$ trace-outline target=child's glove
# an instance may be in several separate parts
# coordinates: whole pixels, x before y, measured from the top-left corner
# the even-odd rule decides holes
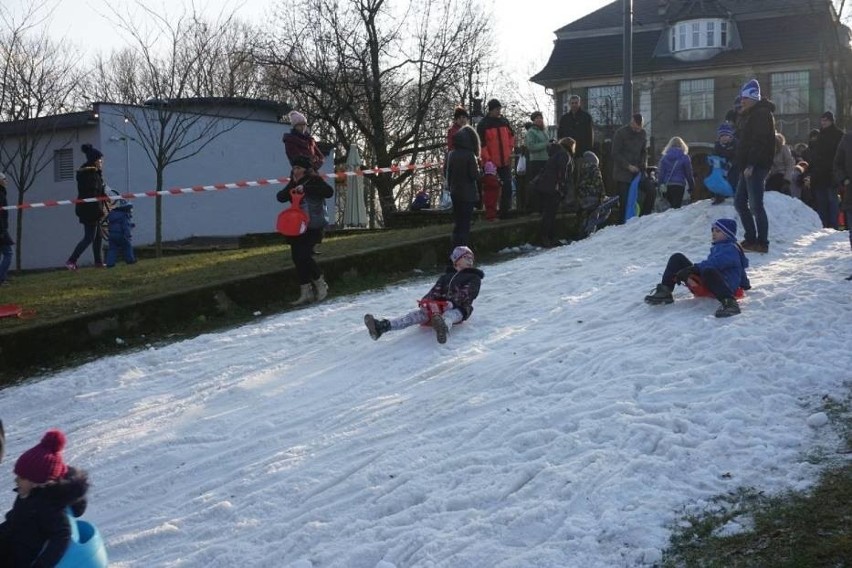
[[[693,264],[680,270],[676,273],[675,278],[676,282],[681,283],[686,283],[689,277],[693,275],[698,275],[699,271]]]

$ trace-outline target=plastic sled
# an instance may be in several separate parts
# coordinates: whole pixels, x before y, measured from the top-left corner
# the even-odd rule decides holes
[[[727,174],[724,168],[725,159],[719,156],[711,155],[706,159],[711,167],[711,172],[704,180],[704,184],[707,189],[716,195],[726,197],[730,197],[734,196],[734,190],[727,178]]]
[[[56,568],[108,568],[108,559],[106,549],[99,531],[93,524],[75,518],[67,511],[71,530],[71,539],[67,549]]]
[[[625,222],[631,218],[639,215],[639,206],[638,202],[639,196],[639,184],[641,180],[641,174],[637,174],[632,181],[629,187],[627,197],[627,202],[624,213],[624,220]]]
[[[298,193],[292,188],[290,192],[291,198],[291,206],[280,212],[277,218],[276,227],[277,232],[285,236],[296,237],[305,233],[308,227],[309,220],[308,216],[301,207],[301,202],[304,196],[302,193]]]
[[[20,306],[15,304],[5,304],[0,306],[0,318],[9,317],[21,317],[24,309]]]
[[[706,297],[715,298],[715,295],[703,285],[701,278],[697,276],[690,276],[685,284],[695,297]],[[734,294],[735,299],[741,299],[745,294],[743,288],[737,288]]]
[[[590,213],[584,224],[583,229],[585,235],[588,236],[592,234],[606,222],[610,215],[613,209],[618,203],[620,197],[616,196],[607,198]]]
[[[434,315],[444,313],[447,309],[449,302],[445,300],[440,300],[422,299],[418,301],[418,307],[429,315],[430,319]],[[420,325],[426,326],[431,325],[428,321]]]

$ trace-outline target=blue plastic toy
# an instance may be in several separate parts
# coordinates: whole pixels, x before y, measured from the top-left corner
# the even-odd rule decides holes
[[[627,203],[625,204],[624,219],[625,222],[631,218],[639,215],[639,207],[638,203],[639,195],[639,185],[641,178],[641,174],[637,174],[632,181],[629,187],[627,195]]]
[[[71,529],[71,539],[65,554],[55,568],[108,568],[108,559],[106,549],[102,538],[97,528],[88,522],[74,518],[68,509],[67,513]]]
[[[727,160],[721,156],[711,155],[707,157],[708,163],[711,167],[710,173],[704,180],[705,187],[714,194],[725,197],[732,197],[734,194],[734,190],[727,178]]]

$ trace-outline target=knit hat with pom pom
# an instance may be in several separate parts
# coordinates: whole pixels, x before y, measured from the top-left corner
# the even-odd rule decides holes
[[[66,438],[63,432],[57,429],[53,429],[46,432],[39,444],[23,453],[18,459],[14,467],[14,473],[18,476],[37,484],[41,484],[64,477],[67,472],[67,467],[63,461],[62,452],[66,443]]]

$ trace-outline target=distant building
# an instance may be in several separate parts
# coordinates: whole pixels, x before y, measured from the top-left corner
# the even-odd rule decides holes
[[[655,158],[671,136],[678,135],[697,147],[714,143],[716,128],[731,108],[743,82],[757,77],[763,93],[777,105],[777,126],[790,143],[805,142],[810,129],[819,127],[818,117],[824,110],[833,110],[841,124],[852,115],[852,53],[849,29],[840,23],[831,0],[634,0],[633,51],[634,110],[643,113]],[[556,103],[555,121],[568,110],[568,97],[573,94],[582,96],[584,108],[594,116],[597,140],[602,140],[627,121],[622,115],[623,47],[623,1],[618,0],[558,30],[549,62],[531,80],[553,90]]]
[[[160,105],[180,105],[177,115],[202,117],[191,129],[196,135],[208,121],[216,121],[216,128],[228,130],[195,155],[172,163],[165,170],[164,189],[289,176],[290,169],[281,139],[290,127],[281,120],[291,108],[269,101],[233,98],[197,98],[178,101],[151,101],[144,106],[95,103],[92,110],[40,118],[37,128],[23,122],[0,123],[0,144],[13,149],[25,130],[37,131],[44,140],[44,156],[52,156],[52,162],[39,173],[34,184],[24,195],[24,202],[32,203],[76,198],[75,172],[85,160],[80,146],[88,142],[104,153],[104,177],[109,187],[121,193],[150,191],[156,188],[155,172],[132,121],[139,123],[152,118],[152,109]],[[273,231],[277,212],[283,207],[274,198],[281,186],[259,187],[163,197],[163,241],[172,241],[197,236],[232,236]],[[83,232],[71,205],[24,210],[21,262],[24,269],[62,266]],[[155,198],[134,199],[134,245],[152,244],[155,239]],[[9,179],[8,196],[11,205],[17,200],[17,189]],[[10,211],[11,233],[15,234],[17,211]],[[87,251],[80,260],[82,265],[91,263],[91,253]],[[323,171],[332,171],[332,160],[327,160]]]

